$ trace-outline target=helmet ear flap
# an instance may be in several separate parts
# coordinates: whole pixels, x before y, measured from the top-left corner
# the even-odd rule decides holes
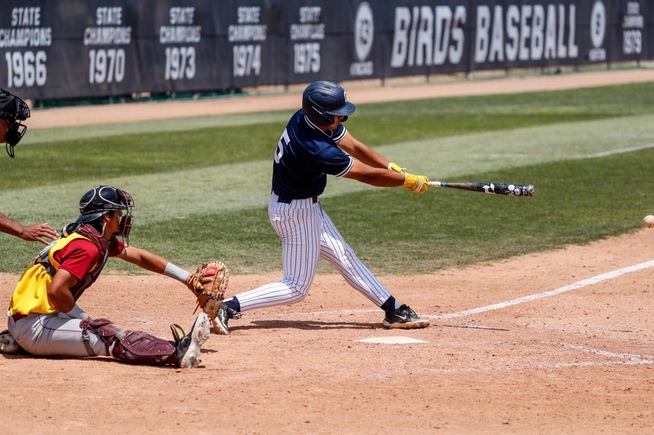
[[[308,115],[311,120],[321,126],[328,126],[334,123],[334,116],[324,112],[317,108],[309,96],[307,99],[309,100],[308,108],[303,107],[303,111]]]

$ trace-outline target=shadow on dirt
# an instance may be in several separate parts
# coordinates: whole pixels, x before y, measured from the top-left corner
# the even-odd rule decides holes
[[[238,326],[230,327],[231,331],[261,329],[286,329],[313,330],[340,329],[378,329],[382,328],[380,323],[375,324],[355,322],[333,322],[311,321],[304,321],[266,320],[258,320],[256,321],[252,321],[250,325],[244,326]]]

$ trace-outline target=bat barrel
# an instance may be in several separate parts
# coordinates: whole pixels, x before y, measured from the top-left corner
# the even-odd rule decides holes
[[[507,183],[485,182],[458,182],[452,183],[436,181],[427,182],[430,187],[441,187],[459,189],[491,194],[510,196],[526,196],[530,197],[534,195],[534,186],[527,184]]]

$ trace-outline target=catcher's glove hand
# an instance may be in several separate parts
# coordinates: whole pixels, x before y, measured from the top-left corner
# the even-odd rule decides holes
[[[197,298],[198,304],[196,308],[201,307],[203,311],[213,319],[216,317],[224,299],[229,277],[229,271],[225,264],[219,261],[210,261],[199,266],[196,271],[189,276],[186,282],[187,286],[194,293]]]

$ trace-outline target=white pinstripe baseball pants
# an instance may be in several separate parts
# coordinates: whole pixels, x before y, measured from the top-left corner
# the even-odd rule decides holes
[[[289,204],[278,202],[278,196],[272,193],[269,204],[269,218],[273,227],[281,239],[282,247],[284,276],[282,281],[266,284],[252,290],[236,295],[242,311],[295,303],[304,299],[308,293],[316,273],[317,264],[321,256],[336,268],[350,285],[360,292],[377,306],[381,306],[391,295],[387,290],[358,258],[350,247],[345,241],[321,206],[319,201],[314,203],[312,199],[294,200]]]

